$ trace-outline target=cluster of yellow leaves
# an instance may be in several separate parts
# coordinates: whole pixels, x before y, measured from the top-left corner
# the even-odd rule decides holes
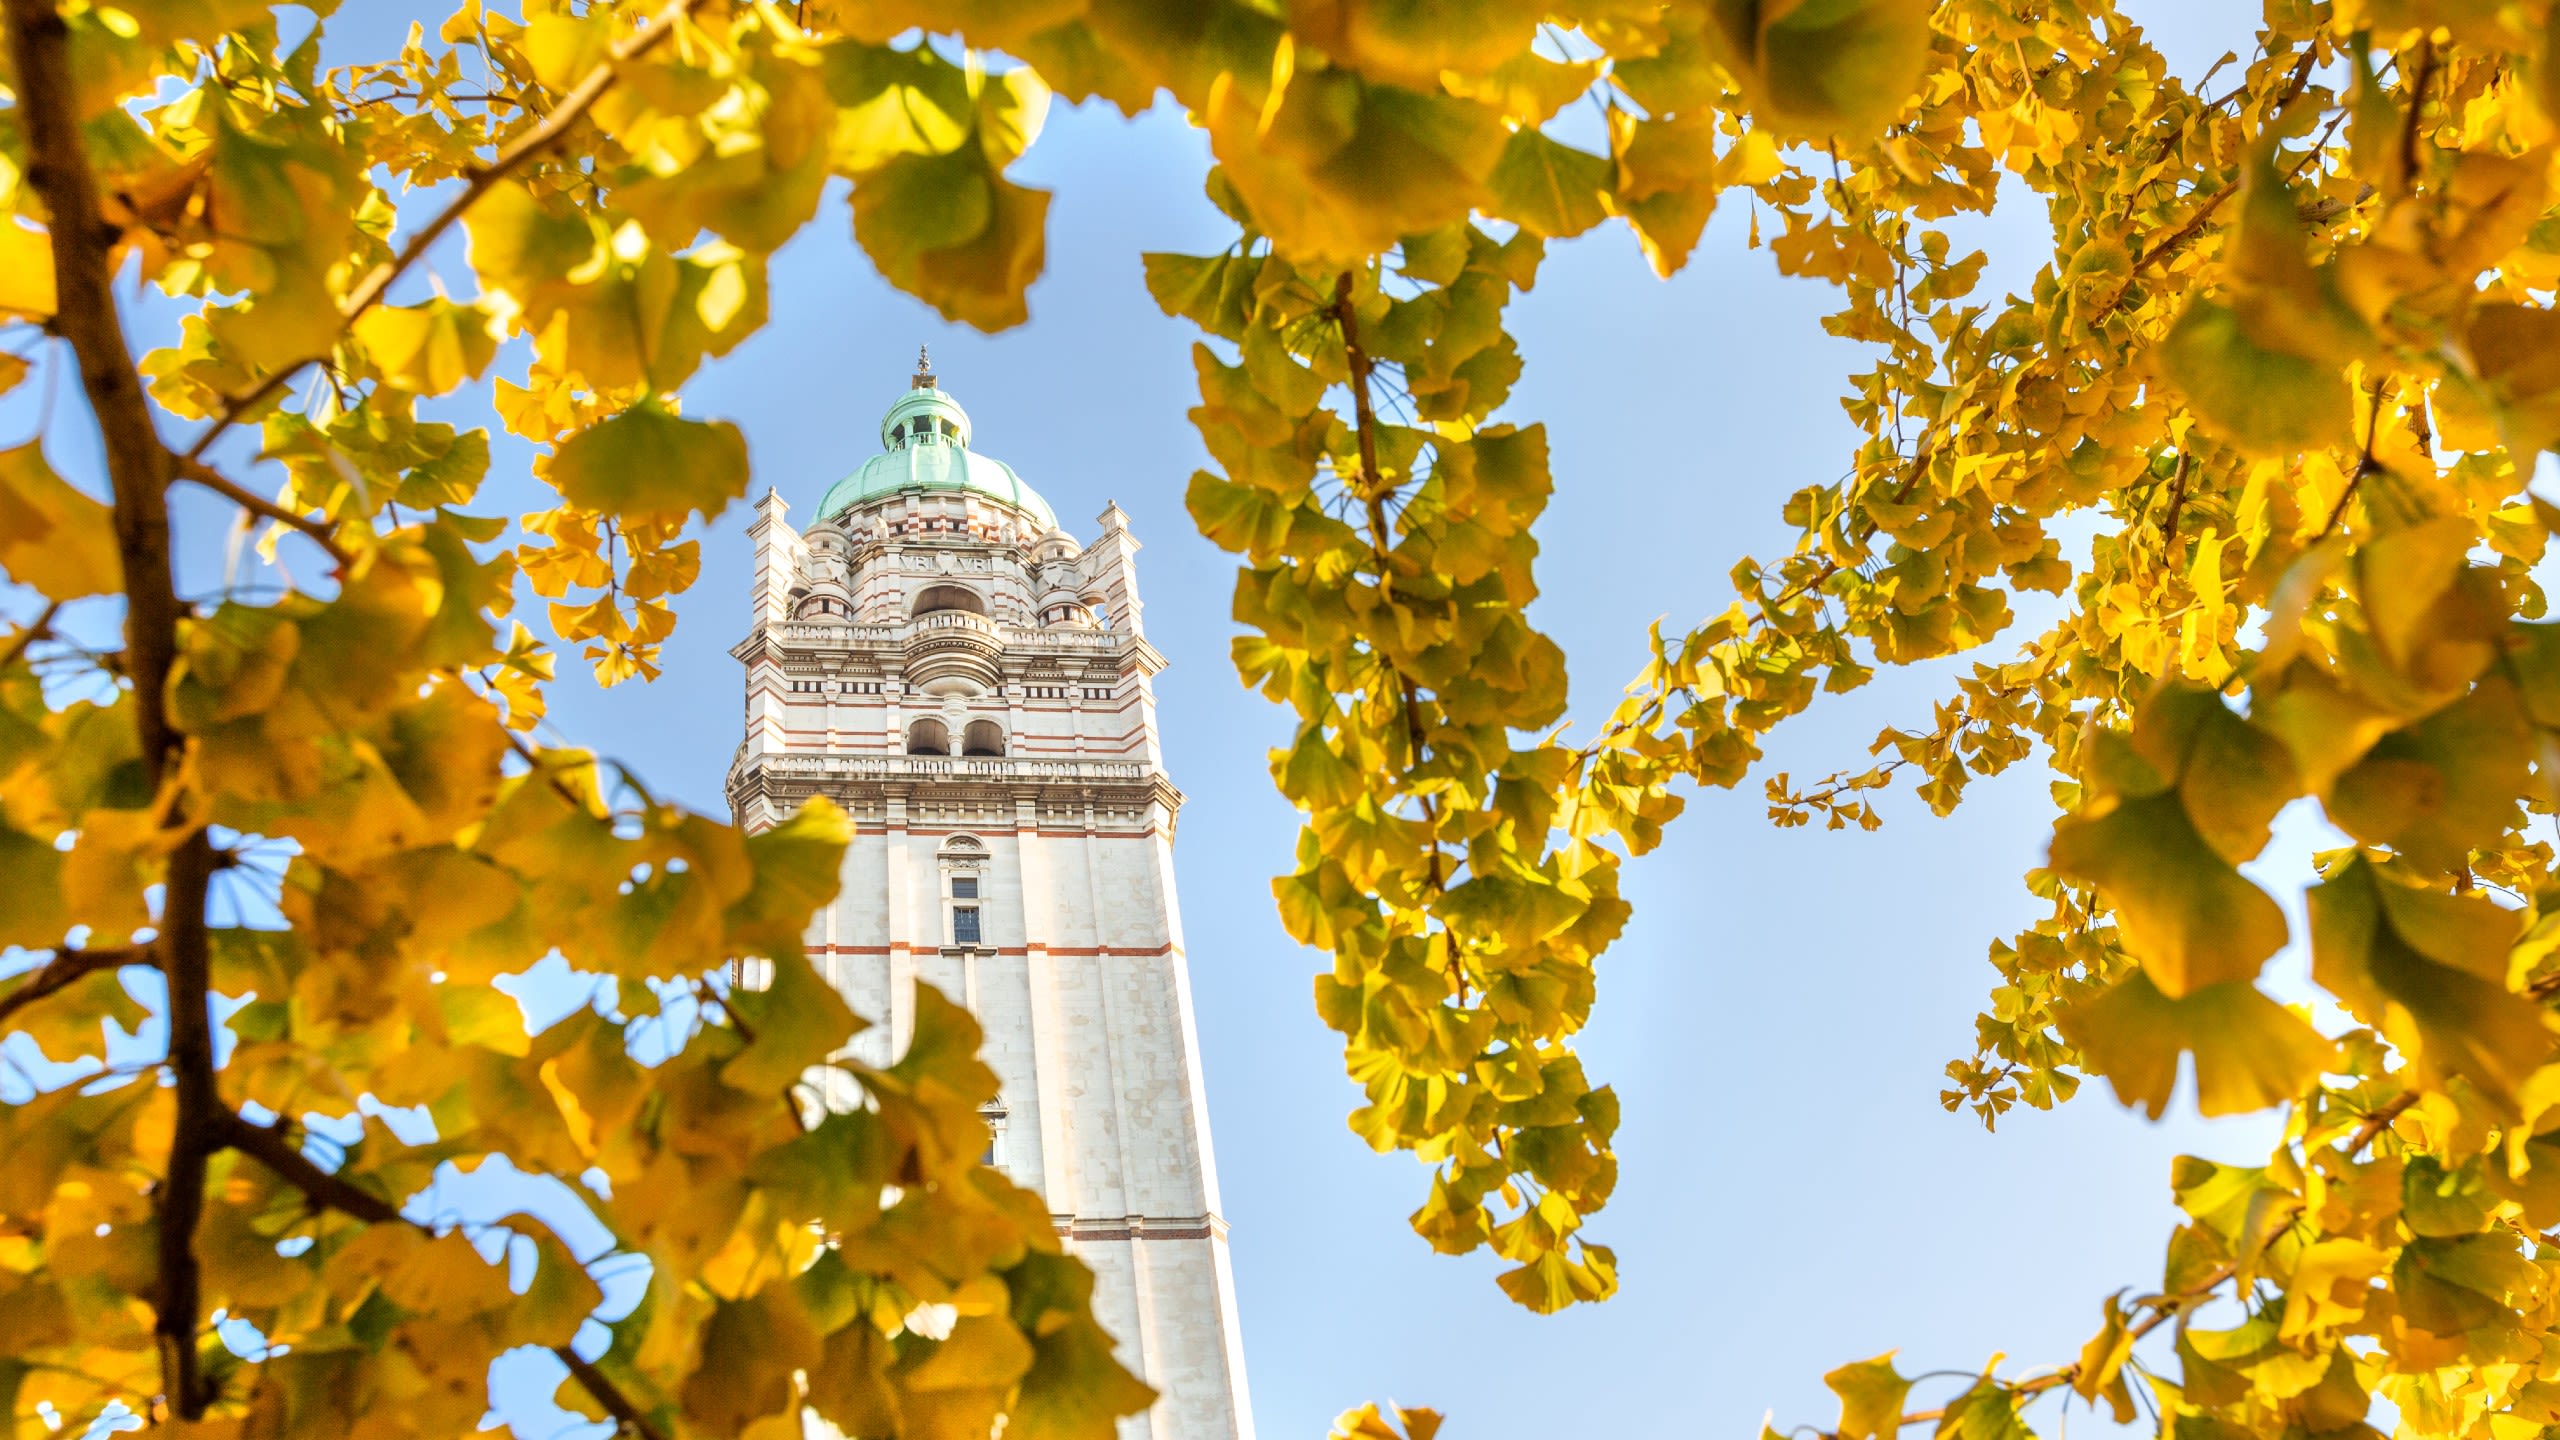
[[[2182,1433],[2325,1433],[2359,1427],[2380,1398],[2412,1435],[2525,1433],[2551,1423],[2546,1294],[2555,1262],[2544,1137],[2560,1129],[2560,1029],[2551,1010],[2552,847],[2528,832],[2553,810],[2559,748],[2539,564],[2558,514],[2526,490],[2552,426],[2555,104],[2550,7],[2404,3],[2268,7],[2257,54],[2210,89],[2180,78],[2112,6],[1941,5],[1931,17],[1930,59],[1907,106],[1759,185],[1780,269],[1831,281],[1845,302],[1828,326],[1875,349],[1843,404],[1868,436],[1848,477],[1789,501],[1802,542],[1780,563],[1738,569],[1743,603],[1685,636],[1664,639],[1599,748],[1628,754],[1616,779],[1738,781],[1771,725],[1884,663],[1945,657],[1994,639],[2028,592],[2051,621],[2012,661],[1975,664],[1925,728],[1884,732],[1872,768],[1767,785],[1774,820],[1873,826],[1876,796],[1907,770],[1933,810],[2030,755],[2063,774],[2049,864],[2028,878],[2052,914],[1992,954],[2002,980],[1944,1099],[1983,1114],[2066,1099],[2086,1073],[2156,1117],[2186,1071],[2206,1114],[2292,1106],[2286,1142],[2264,1172],[2185,1167],[2176,1180],[2188,1212],[2156,1292],[2119,1305],[2077,1365],[2022,1381],[1983,1372],[1951,1401],[1918,1411],[1887,1360],[1835,1372],[1844,1435],[2018,1433],[2026,1400],[2066,1385],[2132,1419],[2132,1343],[2170,1325],[2177,1363],[2142,1368],[2152,1410]],[[1989,209],[2004,182],[2045,202],[2056,250],[2025,292],[1984,304],[1943,222]],[[2314,980],[2346,1017],[2326,1030],[2259,987],[2268,959],[2307,940]],[[2316,867],[2301,936],[2265,876]],[[2064,557],[2051,532],[2064,516],[2093,536],[2085,562]],[[2195,1312],[2227,1292],[2245,1324],[2215,1331]],[[2338,849],[2286,849],[2325,821]]]
[[[1607,1295],[1616,1285],[1612,1255],[1577,1234],[1614,1185],[1615,1095],[1589,1085],[1567,1042],[1589,1016],[1593,957],[1624,923],[1612,854],[1578,840],[1548,849],[1553,792],[1571,757],[1554,746],[1516,747],[1507,732],[1553,724],[1563,705],[1562,651],[1525,622],[1535,545],[1527,532],[1550,492],[1544,429],[1487,424],[1519,366],[1498,319],[1509,296],[1532,281],[1540,242],[1457,224],[1403,241],[1394,262],[1340,271],[1294,264],[1255,233],[1225,257],[1149,256],[1148,279],[1160,302],[1232,347],[1233,365],[1206,344],[1194,349],[1203,400],[1192,416],[1225,474],[1195,474],[1187,502],[1206,536],[1247,556],[1234,607],[1251,631],[1234,652],[1245,679],[1298,712],[1298,736],[1271,758],[1274,781],[1310,817],[1298,840],[1298,871],[1274,883],[1283,921],[1294,936],[1335,956],[1315,995],[1369,1100],[1351,1123],[1377,1149],[1409,1149],[1435,1164],[1434,1188],[1413,1224],[1436,1248],[1457,1254],[1488,1244],[1514,1263],[1503,1288],[1541,1311]],[[1396,425],[1376,413],[1391,401],[1413,419]]]
[[[225,1302],[293,1334],[328,1397],[425,1394],[418,1325],[466,1328],[482,1353],[540,1340],[435,1300],[419,1240],[365,1217],[452,1153],[608,1172],[607,1220],[666,1275],[591,1382],[653,1426],[741,1431],[808,1402],[862,1433],[967,1430],[1007,1405],[1075,1434],[1137,1404],[1034,1215],[965,1162],[958,1116],[979,1083],[956,1018],[909,1074],[868,1072],[853,1178],[810,1180],[786,1089],[851,1031],[795,957],[816,867],[648,803],[611,811],[585,760],[521,747],[552,661],[528,631],[497,634],[519,575],[607,681],[648,675],[699,558],[687,528],[746,489],[737,431],[683,414],[676,390],[762,324],[767,256],[849,180],[854,237],[891,281],[984,328],[1019,323],[1041,262],[1046,196],[1006,178],[1053,94],[1138,111],[1167,94],[1207,132],[1230,249],[1145,260],[1151,293],[1199,327],[1200,528],[1240,556],[1238,668],[1298,721],[1272,775],[1307,817],[1281,917],[1333,960],[1315,995],[1367,1097],[1354,1128],[1432,1166],[1416,1227],[1438,1248],[1505,1255],[1504,1288],[1540,1310],[1609,1293],[1614,1261],[1581,1230],[1613,1188],[1616,1103],[1571,1050],[1625,911],[1616,871],[1680,812],[1676,784],[1741,781],[1771,726],[1873,672],[1994,642],[2026,607],[2051,617],[2013,659],[1975,664],[1925,726],[1885,732],[1867,769],[1766,783],[1774,819],[1871,827],[1904,771],[1933,810],[2030,756],[2062,773],[2042,923],[1992,951],[2001,980],[1948,1106],[2053,1105],[2089,1074],[2158,1115],[2186,1070],[2209,1113],[2293,1105],[2285,1147],[2258,1172],[2190,1165],[2160,1292],[2117,1303],[2079,1363],[2027,1382],[1985,1373],[1932,1413],[1942,1431],[2012,1435],[2024,1401],[2065,1384],[2128,1415],[2134,1342],[2174,1324],[2179,1375],[2145,1371],[2164,1425],[2209,1434],[2349,1430],[2382,1395],[2414,1434],[2518,1433],[2554,1422],[2544,1315],[2560,1090],[2553,852],[2525,830],[2560,799],[2560,658],[2534,572],[2559,515],[2524,488],[2560,435],[2557,8],[2542,0],[2270,3],[2254,54],[2181,78],[2108,0],[1591,0],[1560,5],[916,0],[470,8],[392,58],[324,75],[246,2],[72,9],[63,74],[118,259],[198,309],[142,370],[163,410],[211,425],[173,473],[198,482],[212,436],[254,419],[290,487],[259,514],[326,547],[333,583],[182,616],[164,645],[165,694],[46,698],[33,666],[65,663],[38,625],[5,650],[0,853],[34,879],[0,936],[55,955],[0,1001],[67,1055],[123,1015],[117,956],[177,973],[189,915],[144,888],[201,889],[214,829],[293,843],[276,898],[288,931],[220,940],[205,987],[250,1000],[216,1108],[340,1116],[363,1094],[427,1106],[435,1147],[362,1146],[337,1198],[259,1126],[218,1131],[203,1236],[255,1223],[363,1231],[286,1257],[309,1275]],[[1793,553],[1735,568],[1738,604],[1668,636],[1598,739],[1556,741],[1564,657],[1524,619],[1551,466],[1542,430],[1498,418],[1522,362],[1501,318],[1551,242],[1624,220],[1659,273],[1677,271],[1734,187],[1780,269],[1837,287],[1832,332],[1872,347],[1842,403],[1865,435],[1845,478],[1792,497]],[[174,1291],[111,1239],[126,1220],[9,1210],[5,1273],[53,1288],[87,1400],[194,1407],[140,1320]],[[774,959],[771,996],[739,996],[634,1099],[616,1037],[584,1021],[519,1042],[487,1013],[491,981],[554,950],[618,982],[625,1013],[741,954]],[[127,1085],[9,1115],[63,1159],[47,1191],[154,1224],[191,1124]],[[59,602],[146,586],[140,548],[26,449],[0,457],[0,567]],[[414,417],[518,345],[531,359],[497,404],[561,499],[509,545],[467,506],[489,463],[486,438]],[[76,325],[42,184],[13,147],[0,171],[0,313]],[[2022,295],[1976,297],[1986,259],[1954,239],[2007,190],[2044,204],[2055,250]],[[2335,827],[2300,937],[2259,878],[2286,811]],[[269,1360],[207,1387],[257,1434],[321,1413]],[[2325,1031],[2260,988],[2268,957],[2302,937],[2349,1024]],[[1875,1361],[1837,1371],[1845,1437],[1897,1432],[1909,1382]],[[423,248],[460,227],[474,292],[390,302]],[[460,192],[405,235],[386,183]],[[1606,119],[1591,150],[1553,122],[1587,96]],[[2192,1323],[2226,1283],[2248,1315],[2234,1331]],[[962,1317],[928,1341],[905,1318],[928,1300]]]
[[[979,1163],[995,1083],[966,1012],[924,989],[907,1053],[885,1068],[845,1058],[861,1022],[808,965],[799,937],[835,889],[849,824],[823,802],[757,835],[661,804],[581,751],[532,745],[552,655],[510,612],[520,579],[608,682],[648,674],[700,559],[689,525],[745,493],[749,459],[736,428],[683,415],[677,387],[764,322],[764,257],[810,219],[829,175],[862,179],[856,233],[894,276],[989,326],[1014,321],[1039,258],[1039,206],[999,173],[1035,132],[1043,92],[1031,79],[803,29],[771,6],[533,6],[520,24],[472,6],[389,61],[321,74],[317,33],[286,51],[263,4],[52,5],[8,6],[12,100],[0,116],[8,311],[69,336],[108,444],[116,513],[55,475],[37,444],[0,454],[0,569],[49,607],[0,639],[1,1028],[81,1077],[0,1112],[0,1433],[82,1429],[120,1412],[214,1436],[465,1435],[483,1423],[493,1360],[542,1346],[569,1369],[561,1403],[641,1437],[800,1437],[811,1415],[851,1436],[1105,1438],[1153,1397],[1120,1363],[1041,1201]],[[524,1214],[468,1236],[411,1204],[442,1171],[496,1163],[567,1185],[648,1281],[639,1307],[605,1323],[592,1265]],[[200,605],[172,595],[164,487],[209,485],[275,527],[267,554],[324,568]],[[490,468],[488,434],[417,418],[416,403],[480,379],[511,344],[531,353],[522,384],[496,382],[503,422],[549,448],[537,468],[560,502],[521,525],[468,513]],[[110,375],[121,321],[105,288],[75,283],[126,266],[189,307],[179,343]],[[598,986],[595,1003],[535,1032],[513,988],[536,965],[563,963]],[[406,301],[392,287],[443,233],[466,236],[471,294]],[[270,502],[214,470],[215,440],[248,422],[287,480]],[[93,654],[55,623],[65,607],[125,595],[126,647]],[[166,976],[166,1054],[136,1056],[135,966]],[[141,380],[165,419],[208,422],[183,456],[166,447],[132,389]],[[456,180],[461,190],[397,215],[396,188]],[[61,102],[77,129],[46,132],[36,101]],[[1005,219],[968,218],[966,175]],[[60,223],[85,197],[103,212],[98,230]]]

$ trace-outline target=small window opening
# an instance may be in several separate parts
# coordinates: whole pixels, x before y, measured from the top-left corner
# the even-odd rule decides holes
[[[974,945],[981,942],[980,910],[975,906],[960,906],[953,909],[953,943],[960,945]]]
[[[958,899],[979,899],[979,878],[973,875],[959,875],[952,879],[952,896]]]
[[[988,1132],[988,1143],[981,1162],[989,1166],[998,1163],[999,1147],[1005,1128],[1008,1112],[1000,1096],[981,1108],[980,1113]]]

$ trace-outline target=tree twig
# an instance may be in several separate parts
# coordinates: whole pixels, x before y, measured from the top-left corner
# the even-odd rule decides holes
[[[1344,342],[1351,383],[1362,472],[1359,494],[1365,503],[1368,535],[1379,569],[1380,599],[1392,601],[1393,563],[1385,505],[1387,490],[1379,470],[1371,389],[1374,362],[1361,343],[1353,297],[1353,275],[1346,270],[1338,275],[1331,309]],[[1425,763],[1426,738],[1417,685],[1408,675],[1390,665],[1398,678],[1412,769]],[[1445,886],[1437,804],[1429,795],[1416,795],[1429,829],[1430,882],[1435,893]],[[1468,989],[1462,968],[1455,975],[1461,1000]]]
[[[2142,1339],[2186,1309],[2204,1299],[2239,1270],[2239,1261],[2219,1265],[2186,1289],[2153,1300],[2151,1313],[2126,1329],[2127,1345]],[[2420,1097],[2413,1090],[2372,1111],[2349,1139],[2347,1154],[2356,1155],[2387,1130],[2396,1118],[2414,1105]],[[2082,1366],[2075,1361],[2058,1369],[2005,1387],[2010,1398],[2025,1398],[2076,1382]],[[1896,1429],[1940,1421],[1946,1417],[1946,1406],[1904,1413],[1895,1424]],[[2301,1216],[2305,1207],[2298,1202],[2282,1215],[2282,1225],[2289,1225]],[[1840,1440],[1836,1432],[1819,1432],[1827,1440]]]
[[[553,1352],[598,1402],[619,1424],[644,1440],[664,1440],[663,1435],[639,1410],[635,1404],[593,1363],[578,1355],[571,1346],[553,1347]]]
[[[2359,462],[2315,539],[2314,544],[2327,538],[2338,528],[2365,477],[2384,468],[2376,457],[2379,415],[2383,403],[2385,386],[2378,381],[2370,396],[2367,430]]]
[[[2181,513],[2186,500],[2192,452],[2181,447],[2172,482],[2171,498],[2163,524],[2162,559],[2164,563],[2170,558],[2169,552],[2176,540]]]
[[[2234,179],[2215,192],[2179,228],[2163,239],[2145,248],[2133,265],[2136,274],[2195,237],[2224,203],[2241,188],[2241,181]],[[2306,87],[2314,66],[2316,49],[2306,48],[2284,91],[2275,104],[2273,114],[2279,114],[2290,107]]]
[[[247,511],[291,528],[315,542],[343,569],[352,564],[351,557],[337,542],[326,523],[288,510],[218,473],[202,462],[183,455],[175,462],[179,478],[215,492]]]
[[[539,123],[502,149],[489,165],[470,170],[464,189],[384,263],[368,274],[340,305],[339,335],[376,304],[482,197],[517,170],[561,143],[577,122],[620,78],[620,66],[660,45],[702,0],[669,0],[641,28],[614,45]],[[291,361],[236,397],[227,397],[219,414],[185,451],[185,460],[201,460],[215,440],[255,408],[283,390],[306,366],[326,360],[324,353]],[[11,0],[12,5],[34,5],[39,0]]]
[[[19,661],[34,642],[50,633],[51,625],[62,607],[63,602],[56,600],[50,602],[14,639],[6,651],[0,653],[0,670],[5,670]]]
[[[258,1161],[315,1204],[368,1223],[405,1223],[432,1234],[431,1228],[408,1219],[395,1203],[315,1164],[279,1130],[256,1125],[226,1108],[217,1121],[223,1143]],[[604,1372],[565,1345],[553,1347],[553,1352],[606,1411],[640,1440],[667,1440],[663,1434]]]
[[[145,959],[141,951],[128,947],[96,950],[67,949],[57,952],[53,959],[24,976],[20,984],[0,996],[0,1027],[4,1027],[17,1012],[48,996],[66,988],[87,976]]]
[[[2348,1155],[2358,1154],[2389,1129],[2399,1116],[2414,1106],[2421,1096],[2413,1090],[2370,1112],[2349,1139]]]
[[[2423,38],[2419,41],[2419,65],[2409,87],[2410,103],[2400,138],[2401,184],[2403,194],[2413,190],[2418,175],[2422,117],[2429,87],[2438,66],[2438,54],[2431,39]]]
[[[216,1121],[223,1144],[255,1159],[302,1193],[314,1204],[369,1223],[381,1223],[403,1219],[397,1204],[315,1164],[287,1139],[282,1130],[259,1126],[227,1108],[221,1111]]]

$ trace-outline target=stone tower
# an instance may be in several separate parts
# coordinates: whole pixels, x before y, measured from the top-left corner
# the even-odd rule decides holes
[[[879,425],[882,452],[824,493],[804,531],[787,524],[785,501],[768,491],[754,521],[753,627],[732,653],[746,665],[745,736],[726,783],[739,822],[769,826],[814,793],[837,799],[856,821],[838,898],[813,927],[811,959],[859,1012],[880,1022],[854,1041],[862,1058],[885,1064],[907,1044],[912,980],[930,983],[975,1012],[1004,1091],[988,1112],[995,1164],[1047,1198],[1059,1234],[1098,1275],[1094,1304],[1126,1363],[1162,1394],[1150,1413],[1123,1421],[1122,1440],[1251,1440],[1230,1259],[1212,1156],[1172,860],[1173,831],[1182,798],[1163,770],[1151,678],[1165,661],[1145,640],[1128,517],[1111,505],[1090,548],[1078,544],[1013,469],[974,450],[969,418],[923,364]]]

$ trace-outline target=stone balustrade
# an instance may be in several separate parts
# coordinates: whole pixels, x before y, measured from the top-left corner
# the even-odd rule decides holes
[[[902,646],[906,641],[940,630],[962,629],[991,637],[1007,648],[1057,652],[1062,651],[1107,655],[1121,652],[1134,638],[1121,633],[1064,628],[1000,626],[982,616],[963,611],[937,611],[897,625],[795,620],[769,623],[765,628],[774,639],[786,646],[835,649]]]
[[[931,755],[867,755],[770,753],[740,757],[740,771],[761,767],[783,776],[905,781],[1130,783],[1146,779],[1150,770],[1142,762],[1128,761],[1013,756],[997,757],[962,757]]]

